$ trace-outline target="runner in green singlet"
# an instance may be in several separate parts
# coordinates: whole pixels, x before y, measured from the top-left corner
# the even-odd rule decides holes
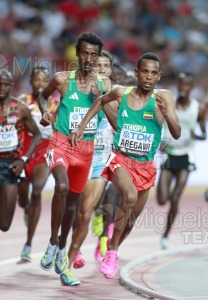
[[[139,58],[134,73],[138,80],[137,86],[131,87],[118,86],[106,94],[97,98],[93,105],[72,135],[71,140],[73,146],[77,147],[83,135],[84,129],[91,118],[106,104],[116,99],[120,104],[118,112],[116,132],[113,145],[114,149],[110,157],[102,174],[103,177],[113,182],[121,194],[122,202],[117,210],[115,226],[112,238],[104,258],[100,265],[100,271],[107,278],[111,278],[115,276],[118,270],[118,250],[119,246],[128,235],[132,229],[138,216],[139,216],[143,209],[147,200],[150,188],[154,185],[156,174],[156,167],[154,163],[154,157],[161,140],[161,127],[164,120],[166,120],[169,130],[174,139],[179,139],[181,132],[181,128],[178,122],[178,118],[176,114],[173,97],[169,90],[155,89],[155,86],[160,79],[161,75],[161,66],[158,57],[153,53],[145,53]]]
[[[40,265],[44,270],[51,270],[55,265],[55,270],[59,275],[64,271],[67,266],[66,243],[67,237],[75,218],[79,204],[80,197],[84,189],[92,160],[94,149],[94,140],[97,127],[103,115],[103,111],[94,117],[87,125],[81,143],[76,147],[72,147],[70,143],[71,132],[76,128],[94,102],[94,94],[100,89],[99,94],[111,90],[111,81],[107,78],[99,77],[93,70],[103,45],[101,39],[94,34],[90,33],[84,33],[78,39],[76,45],[76,54],[78,58],[78,69],[74,71],[57,72],[39,97],[39,105],[43,117],[41,122],[46,126],[54,121],[52,117],[45,108],[45,100],[56,90],[60,91],[61,99],[59,107],[57,119],[54,127],[55,131],[48,148],[48,153],[47,158],[50,169],[55,180],[55,189],[52,201],[51,222],[51,235],[49,244],[45,253],[41,260]],[[61,226],[61,236],[59,241],[58,234]],[[79,283],[74,279],[75,284]]]

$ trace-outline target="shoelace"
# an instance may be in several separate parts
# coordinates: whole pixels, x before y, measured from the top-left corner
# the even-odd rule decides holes
[[[117,253],[116,252],[114,253],[107,252],[106,254],[106,258],[104,259],[105,263],[108,263],[106,264],[111,265],[113,261],[113,263],[115,263],[117,259]]]
[[[64,273],[66,276],[72,277],[71,270],[70,269],[66,269]]]
[[[58,259],[62,260],[61,261],[62,263],[65,257],[65,251],[58,251]]]
[[[56,252],[56,247],[55,247],[51,245],[49,245],[47,250],[45,256],[48,256],[48,259],[49,261],[52,260]]]

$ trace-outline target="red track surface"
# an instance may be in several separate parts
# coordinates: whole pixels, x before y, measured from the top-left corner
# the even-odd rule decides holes
[[[145,299],[127,290],[119,284],[119,273],[115,279],[108,280],[99,272],[97,263],[94,258],[94,251],[97,240],[90,232],[82,248],[83,255],[85,256],[87,263],[84,268],[72,270],[81,281],[80,287],[63,287],[60,282],[59,277],[54,271],[47,272],[42,270],[39,266],[40,258],[46,248],[50,234],[50,208],[51,192],[45,192],[43,196],[42,213],[34,239],[32,251],[32,263],[20,263],[20,254],[26,239],[26,228],[23,221],[23,211],[17,206],[14,219],[10,229],[7,233],[0,232],[0,299],[43,299],[97,299],[102,300],[115,299]],[[119,253],[119,262],[120,268],[129,261],[141,256],[160,250],[160,246],[159,242],[168,206],[161,207],[156,204],[153,190],[142,216],[137,222],[135,228],[131,234],[120,248]],[[206,221],[206,215],[208,215],[208,205],[203,198],[204,188],[188,188],[181,201],[179,218],[176,221],[176,228],[173,229],[170,237],[171,243],[175,246],[182,246],[186,244],[207,243],[207,238],[204,234],[208,226],[208,221]]]

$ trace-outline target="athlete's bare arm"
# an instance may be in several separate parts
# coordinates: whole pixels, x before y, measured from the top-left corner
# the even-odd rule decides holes
[[[116,100],[114,101],[113,101],[103,106],[103,111],[104,111],[107,118],[110,124],[113,128],[115,131],[117,127],[117,116],[118,112],[119,104],[117,100]]]
[[[102,107],[110,102],[115,101],[116,98],[119,103],[120,103],[124,92],[126,89],[126,87],[119,86],[103,95],[98,97],[94,102],[92,106],[87,113],[83,119],[78,126],[78,128],[72,132],[71,136],[70,137],[72,146],[76,145],[82,138],[83,136],[84,130],[88,123],[99,111]]]
[[[196,133],[193,131],[191,132],[192,136],[192,138],[196,139],[197,140],[205,140],[206,138],[206,112],[204,104],[200,104],[199,107],[198,117],[198,121],[201,132],[201,134],[200,135]]]
[[[102,107],[102,108],[104,112],[107,117],[110,124],[115,130],[116,128],[116,122],[118,107],[119,106],[117,101],[112,101],[114,102],[109,103],[106,105]],[[111,82],[106,76],[102,77],[102,81],[104,93],[106,93],[112,90],[112,86]],[[94,95],[96,100],[100,95],[100,92],[97,84],[92,86],[91,91]]]
[[[156,100],[156,113],[159,124],[163,125],[162,124],[164,120],[165,119],[167,123],[169,130],[171,134],[174,139],[179,139],[179,138],[181,134],[181,128],[179,122],[178,117],[176,113],[174,100],[171,92],[167,90],[157,90],[155,94]]]
[[[29,109],[25,104],[20,102],[19,104],[19,108],[20,114],[23,120],[28,131],[32,133],[33,137],[32,141],[28,150],[26,154],[26,156],[30,157],[33,153],[41,138],[41,135],[39,130],[35,122]]]
[[[40,140],[41,139],[41,135],[39,130],[34,120],[33,119],[30,111],[26,104],[23,103],[19,101],[18,106],[19,111],[21,118],[23,121],[29,132],[30,132],[33,134],[33,138],[29,148],[26,154],[25,154],[28,158],[32,155]],[[13,171],[16,176],[20,175],[24,167],[24,161],[20,159],[12,163],[11,167]]]
[[[117,101],[115,100],[103,106],[102,107],[103,111],[104,111],[107,118],[110,124],[113,128],[115,131],[116,129],[116,122],[118,109],[119,105]],[[104,83],[106,88],[105,89],[105,93],[110,92],[112,89],[112,85],[110,80],[108,78],[108,82],[107,79]]]
[[[47,111],[47,106],[46,104],[50,96],[57,90],[60,92],[61,96],[61,98],[63,98],[66,92],[66,86],[68,86],[69,76],[69,72],[59,72],[54,75],[49,83],[43,91],[38,97],[38,102],[39,108],[41,112],[42,116],[41,124],[44,126],[48,126],[50,124],[54,122],[53,116]]]

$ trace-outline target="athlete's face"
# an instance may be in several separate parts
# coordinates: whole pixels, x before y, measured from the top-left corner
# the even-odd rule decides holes
[[[39,70],[41,71],[37,71],[33,77],[30,82],[31,84],[32,89],[32,93],[35,95],[39,95],[40,92],[48,85],[49,81],[49,72],[47,70],[43,71]]]
[[[112,72],[111,62],[110,61],[108,57],[101,57],[99,56],[97,60],[97,62],[98,74],[105,75],[103,76],[109,77],[110,77],[110,76]]]
[[[126,73],[124,69],[118,67],[114,67],[112,71],[111,78],[112,83],[115,84],[125,85],[126,79]]]
[[[193,87],[193,80],[187,77],[183,77],[185,78],[179,78],[178,85],[178,92],[180,97],[188,97]]]
[[[2,101],[2,102],[6,100],[9,96],[11,88],[13,84],[11,80],[8,76],[4,75],[0,75],[0,101]]]
[[[143,90],[150,91],[152,90],[160,79],[161,78],[161,74],[159,62],[152,60],[147,59],[143,59],[141,63],[140,67],[135,69],[135,77],[139,78],[138,79],[138,84]]]
[[[98,57],[98,53],[99,49],[97,45],[90,44],[86,42],[83,42],[82,41],[80,50],[77,54],[79,64],[79,68],[84,72],[87,73],[91,72],[96,65]]]

